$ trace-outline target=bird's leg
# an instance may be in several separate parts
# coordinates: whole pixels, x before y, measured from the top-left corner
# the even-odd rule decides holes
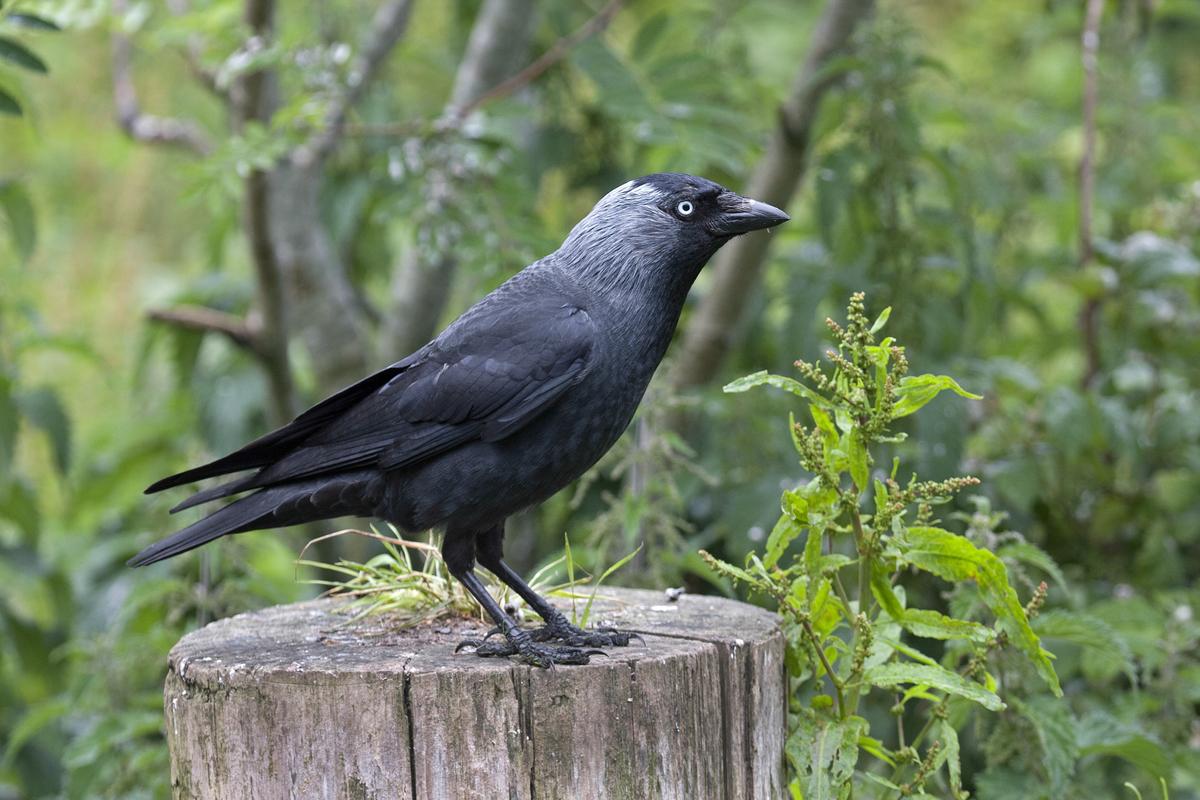
[[[521,660],[534,666],[550,667],[556,664],[588,664],[592,654],[603,654],[599,651],[587,650],[574,646],[554,646],[535,641],[529,632],[522,630],[501,608],[474,573],[474,536],[455,535],[448,530],[442,548],[443,557],[452,575],[457,578],[493,619],[507,640],[503,643],[469,639],[460,643],[455,651],[471,646],[478,656],[516,656]]]
[[[603,627],[588,632],[574,625],[560,612],[539,595],[502,559],[502,550],[504,530],[503,523],[478,535],[475,544],[475,554],[478,562],[516,592],[546,623],[543,627],[532,630],[530,634],[535,641],[558,641],[577,647],[627,646],[632,638],[641,638],[634,634]]]

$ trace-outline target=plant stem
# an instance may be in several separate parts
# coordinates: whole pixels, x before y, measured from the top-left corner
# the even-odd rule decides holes
[[[869,588],[869,580],[871,564],[871,554],[858,505],[859,489],[852,482],[850,496],[850,513],[859,557],[858,564],[858,614],[868,614]],[[849,703],[850,707],[850,713],[856,713],[860,697],[860,684],[856,684],[851,690]],[[855,639],[855,645],[857,645],[860,634],[856,630]]]
[[[848,621],[853,618],[853,610],[849,596],[840,577],[840,572],[835,571],[833,584],[835,592],[843,604]],[[848,564],[843,566],[850,566]]]
[[[835,690],[839,717],[843,719],[846,717],[846,709],[842,686],[824,652],[808,617],[800,617],[801,624],[809,638]]]

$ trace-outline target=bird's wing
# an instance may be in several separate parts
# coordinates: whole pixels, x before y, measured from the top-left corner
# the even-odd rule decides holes
[[[207,478],[260,468],[273,463],[290,452],[312,435],[326,427],[357,404],[402,374],[421,359],[420,351],[345,388],[315,405],[295,418],[292,422],[253,441],[236,451],[206,464],[163,478],[144,490],[149,494]]]
[[[325,422],[254,475],[197,495],[196,503],[243,491],[321,475],[363,468],[390,470],[408,466],[473,440],[494,441],[510,436],[547,409],[586,374],[595,336],[594,323],[583,309],[548,296],[532,303],[483,309],[463,319],[422,351],[420,359],[407,364],[350,406],[329,407]],[[324,403],[305,414],[314,414]]]

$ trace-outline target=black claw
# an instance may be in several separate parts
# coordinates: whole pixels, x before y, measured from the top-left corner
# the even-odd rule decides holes
[[[577,647],[544,645],[533,640],[530,635],[520,632],[499,642],[473,639],[464,640],[456,648],[455,653],[469,647],[474,649],[474,655],[481,657],[514,657],[521,662],[542,668],[553,668],[556,664],[587,665],[592,655],[607,655],[601,651],[581,649]]]

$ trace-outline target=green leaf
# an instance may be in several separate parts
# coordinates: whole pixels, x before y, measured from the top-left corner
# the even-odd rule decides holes
[[[1121,758],[1141,768],[1151,775],[1156,777],[1170,774],[1171,767],[1170,757],[1161,744],[1138,727],[1123,722],[1104,712],[1093,712],[1084,717],[1078,725],[1079,756],[1109,755]]]
[[[639,29],[635,37],[631,51],[635,61],[644,61],[652,52],[669,25],[670,17],[666,12],[659,12],[648,19]]]
[[[833,422],[825,410],[815,405],[810,405],[810,412],[818,429],[825,435],[825,440],[827,444],[833,444],[838,439],[838,434]]]
[[[888,306],[883,310],[872,324],[869,331],[872,334],[878,333],[886,324],[892,312],[892,307]]]
[[[919,637],[943,640],[962,639],[980,643],[988,642],[993,633],[988,627],[976,622],[958,619],[944,615],[934,610],[916,609],[907,609],[898,621],[904,629]]]
[[[982,399],[981,395],[971,393],[962,388],[952,377],[941,375],[926,374],[918,376],[908,376],[902,379],[896,390],[896,402],[893,413],[894,418],[900,418],[914,413],[932,400],[943,391],[949,390],[963,397],[971,399]]]
[[[18,41],[7,37],[0,37],[0,59],[5,60],[26,69],[43,74],[48,72],[48,68],[44,61]]]
[[[6,221],[14,246],[21,261],[28,261],[36,244],[36,222],[33,205],[27,192],[21,184],[13,181],[0,181],[0,214]]]
[[[1067,583],[1065,577],[1055,561],[1044,550],[1033,544],[1026,542],[1015,542],[1004,545],[997,549],[997,555],[1003,558],[1009,558],[1036,568],[1047,574],[1063,589],[1067,589]]]
[[[816,529],[810,529],[806,542],[804,553],[805,571],[811,577],[816,577],[819,573],[819,565],[822,549],[823,532]]]
[[[620,118],[644,120],[656,116],[654,106],[647,97],[636,77],[614,52],[600,38],[592,37],[571,50],[569,58],[594,84],[603,101],[607,111]]]
[[[586,604],[581,618],[580,627],[586,627],[596,595],[604,581],[614,573],[627,564],[642,551],[643,544],[639,544],[636,549],[608,567],[600,576],[595,583]]]
[[[858,758],[859,739],[866,734],[869,726],[866,720],[860,717],[850,717],[844,720],[830,720],[811,713],[801,715],[794,731],[787,740],[785,751],[794,771],[800,780],[805,800],[843,800],[851,794],[854,773]]]
[[[0,478],[5,476],[15,455],[16,441],[18,430],[18,409],[13,391],[13,384],[10,378],[0,371]]]
[[[1018,713],[1032,724],[1042,751],[1041,766],[1046,771],[1051,796],[1063,796],[1068,782],[1075,770],[1075,763],[1079,753],[1075,720],[1068,705],[1063,702],[1045,696],[1024,701],[1018,700],[1013,703]]]
[[[943,746],[939,758],[946,764],[950,788],[953,796],[958,797],[962,791],[962,782],[960,748],[957,732],[951,722],[947,719],[941,719],[937,739],[941,741]]]
[[[849,471],[856,488],[860,492],[866,489],[869,485],[869,456],[860,430],[856,428],[848,434],[848,459]]]
[[[17,396],[16,403],[26,418],[49,437],[53,450],[55,463],[61,473],[66,473],[69,467],[71,448],[71,424],[56,392],[48,386],[24,392]]]
[[[24,480],[9,480],[6,485],[0,480],[0,520],[7,520],[22,532],[25,542],[35,544],[38,535],[42,518],[38,506],[37,499],[31,486]]]
[[[709,568],[719,575],[740,581],[752,587],[758,587],[759,579],[743,569],[715,557],[705,551],[699,551]]]
[[[0,767],[8,768],[12,764],[15,757],[25,744],[45,728],[70,712],[74,706],[66,699],[55,699],[35,705],[29,709],[11,729],[8,733],[8,742],[0,762]]]
[[[810,401],[823,407],[827,407],[829,402],[808,387],[795,379],[783,376],[775,375],[764,370],[732,381],[723,387],[723,391],[727,393],[736,393],[743,392],[756,387],[766,385],[785,390]]]
[[[893,688],[901,684],[908,684],[933,688],[977,703],[992,711],[998,711],[1006,707],[998,696],[984,687],[940,666],[893,662],[869,668],[864,672],[863,681],[871,685],[883,688]]]
[[[885,612],[894,620],[898,622],[904,617],[904,609],[903,605],[892,588],[888,575],[881,565],[876,564],[876,568],[872,572],[870,587],[873,595]]]
[[[1061,696],[1061,689],[1048,652],[1043,649],[1026,616],[1023,606],[1009,582],[1005,565],[995,554],[977,547],[964,537],[938,528],[928,527],[907,528],[902,541],[898,543],[904,562],[953,582],[972,580],[980,587],[982,598],[1009,636],[1010,642],[1029,657],[1038,673],[1057,695]]]
[[[19,13],[10,13],[6,18],[7,21],[28,29],[53,32],[59,32],[63,29],[54,22],[39,16],[25,12]]]
[[[0,114],[11,116],[21,116],[23,112],[21,105],[14,97],[2,88],[0,88]]]
[[[1131,683],[1137,684],[1136,672],[1131,650],[1124,637],[1104,620],[1090,614],[1060,609],[1041,612],[1031,623],[1031,628],[1042,638],[1059,640],[1097,651],[1107,656],[1116,658],[1121,663],[1121,668],[1130,679]]]
[[[802,526],[798,524],[791,514],[785,511],[780,517],[767,539],[765,556],[763,560],[764,566],[769,568],[775,565],[791,543],[803,530]]]

